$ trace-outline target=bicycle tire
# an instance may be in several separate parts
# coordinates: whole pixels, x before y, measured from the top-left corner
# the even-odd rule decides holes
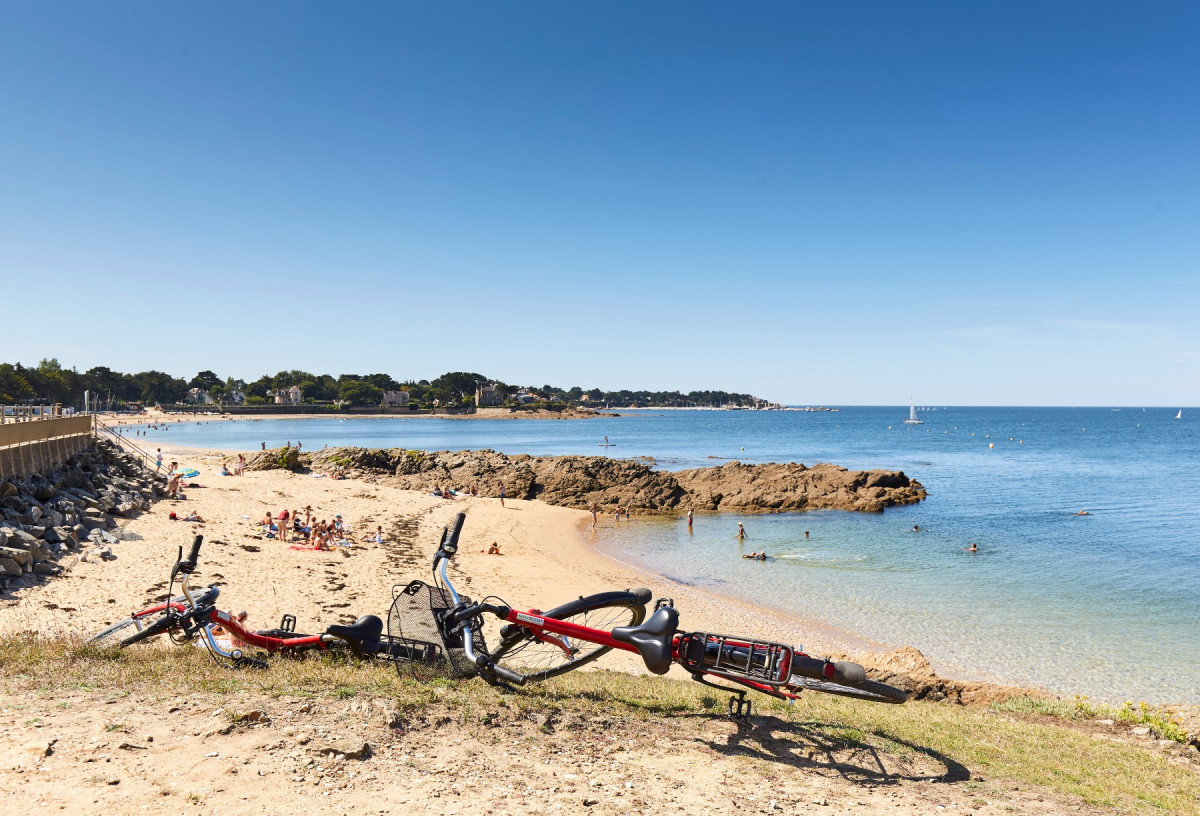
[[[90,644],[102,647],[106,647],[112,645],[117,645],[118,635],[123,638],[131,634],[125,631],[130,627],[133,627],[141,618],[131,616],[109,626],[90,638],[86,642]]]
[[[103,647],[116,644],[116,636],[138,623],[150,619],[153,615],[166,609],[165,603],[161,603],[141,612],[135,613],[107,627],[86,641],[86,643]],[[217,596],[210,587],[192,594],[199,606],[208,603]],[[185,596],[180,595],[170,599],[170,604],[183,604],[186,600]]]
[[[121,648],[126,648],[163,633],[176,626],[178,622],[178,617],[172,613],[166,611],[143,629],[124,639],[119,644]]]
[[[821,692],[865,701],[892,704],[901,704],[907,701],[908,694],[901,690],[876,681],[864,680],[855,685],[844,685],[827,681],[810,679],[793,675],[787,686],[793,690],[800,689]]]
[[[597,659],[613,648],[582,640],[580,648],[567,655],[559,646],[535,639],[527,629],[512,626],[514,634],[501,642],[491,657],[500,666],[523,675],[529,680],[544,680],[567,673]],[[543,617],[569,621],[590,628],[608,631],[617,626],[639,625],[645,618],[645,604],[642,598],[648,596],[632,592],[609,592],[577,599],[542,613]]]

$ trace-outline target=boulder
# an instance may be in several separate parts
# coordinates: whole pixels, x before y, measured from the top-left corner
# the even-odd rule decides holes
[[[18,577],[23,574],[23,570],[21,566],[13,560],[7,557],[0,556],[0,574],[12,577]]]
[[[6,558],[12,561],[20,567],[33,560],[33,555],[31,551],[10,547],[0,547],[0,557]]]

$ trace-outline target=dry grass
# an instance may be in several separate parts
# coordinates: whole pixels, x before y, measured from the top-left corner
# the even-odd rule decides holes
[[[67,690],[86,690],[103,697],[146,694],[163,699],[174,695],[194,694],[342,699],[358,697],[391,699],[403,717],[418,719],[434,708],[467,728],[486,725],[499,709],[514,717],[536,714],[552,719],[603,715],[633,724],[649,719],[682,729],[725,713],[726,696],[700,685],[606,671],[584,671],[508,693],[476,680],[399,676],[392,666],[335,659],[273,660],[269,670],[230,671],[215,664],[203,650],[188,648],[103,649],[27,635],[0,639],[0,685],[5,695],[29,694],[52,695]],[[1048,711],[991,710],[922,703],[893,706],[864,703],[810,693],[793,707],[764,697],[755,698],[754,739],[721,748],[721,753],[756,761],[781,762],[798,753],[820,751],[867,752],[894,758],[898,762],[931,761],[946,769],[940,779],[969,787],[984,778],[1024,786],[1035,786],[1097,806],[1142,813],[1197,813],[1200,800],[1200,778],[1196,760],[1180,763],[1155,747],[1099,738]],[[1040,715],[1036,720],[1020,718],[1027,713]]]

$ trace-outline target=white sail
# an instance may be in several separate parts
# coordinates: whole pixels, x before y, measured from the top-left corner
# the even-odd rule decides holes
[[[910,413],[909,418],[905,419],[903,423],[912,425],[919,424],[923,424],[923,421],[917,418],[914,402],[910,400]]]
[[[1175,418],[1177,419],[1181,419],[1182,417],[1182,410],[1180,409]]]

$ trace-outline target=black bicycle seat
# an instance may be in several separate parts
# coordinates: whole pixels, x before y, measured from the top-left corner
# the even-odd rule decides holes
[[[679,612],[672,607],[662,607],[653,613],[648,619],[638,626],[615,627],[612,631],[613,640],[634,646],[642,657],[649,671],[655,674],[665,674],[670,668],[672,661],[672,645],[673,637],[678,628]]]
[[[377,615],[364,615],[349,626],[332,625],[327,628],[326,633],[344,640],[358,656],[376,654],[380,649],[380,638],[383,628],[383,622]]]

